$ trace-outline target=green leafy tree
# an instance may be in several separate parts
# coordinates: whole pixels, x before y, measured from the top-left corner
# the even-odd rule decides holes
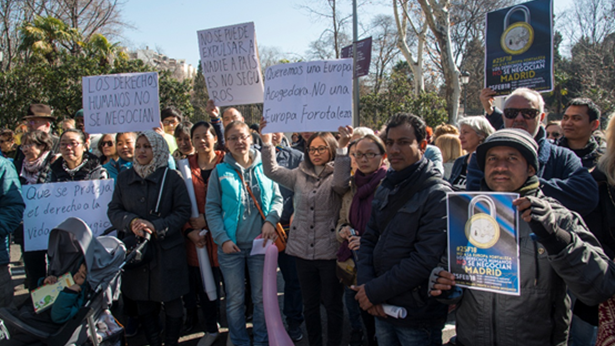
[[[190,101],[192,105],[194,110],[194,114],[192,118],[193,121],[207,120],[209,116],[205,111],[207,102],[209,97],[203,72],[201,63],[199,61],[197,73],[194,79]]]
[[[21,43],[20,50],[29,50],[36,56],[42,57],[50,64],[55,63],[62,46],[67,48],[71,42],[79,42],[80,38],[78,30],[71,28],[59,19],[51,17],[45,17],[37,16],[31,23],[27,22],[22,25],[20,32]]]

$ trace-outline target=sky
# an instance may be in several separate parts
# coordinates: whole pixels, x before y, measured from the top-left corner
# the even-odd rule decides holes
[[[153,50],[159,51],[171,58],[182,59],[196,67],[199,60],[198,44],[196,32],[200,30],[253,21],[255,25],[259,47],[277,48],[287,59],[304,58],[310,42],[318,39],[329,23],[310,14],[300,6],[310,3],[325,2],[321,0],[304,1],[300,0],[178,0],[173,1],[163,0],[128,0],[122,10],[123,19],[133,27],[125,28],[120,40],[122,45],[132,49],[148,47]],[[392,15],[391,1],[379,0],[372,0],[358,10],[359,20],[366,23],[374,16],[378,14]],[[573,0],[554,0],[555,13],[572,6]],[[347,5],[341,10],[346,13],[350,13],[351,7]],[[350,0],[343,2],[350,4]]]

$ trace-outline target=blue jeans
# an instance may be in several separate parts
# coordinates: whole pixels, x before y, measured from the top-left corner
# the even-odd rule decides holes
[[[432,346],[442,346],[442,331],[444,324],[430,327],[423,327],[417,328],[396,326],[377,317],[375,321],[377,339],[379,345],[396,346],[409,346],[413,345]]]
[[[353,330],[363,330],[363,325],[361,319],[361,310],[358,301],[355,300],[356,292],[345,285],[344,290],[344,300],[349,317],[350,324]]]
[[[252,300],[254,305],[253,316],[253,334],[255,346],[268,346],[268,338],[263,307],[263,279],[264,255],[260,255],[250,256],[251,248],[241,248],[241,252],[229,254],[223,253],[221,247],[218,247],[218,260],[222,274],[224,279],[226,295],[226,311],[229,330],[231,340],[235,346],[251,346],[250,339],[246,328],[244,298],[245,300],[245,268],[247,263],[248,271],[250,280]]]

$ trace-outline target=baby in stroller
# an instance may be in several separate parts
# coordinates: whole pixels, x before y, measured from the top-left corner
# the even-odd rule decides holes
[[[117,238],[106,236],[95,238],[86,223],[78,218],[68,218],[49,233],[48,257],[49,261],[48,270],[49,275],[44,279],[44,284],[53,284],[65,273],[71,273],[75,284],[62,290],[51,307],[39,313],[35,312],[30,298],[18,309],[0,309],[0,318],[9,328],[10,340],[3,340],[3,345],[50,345],[83,344],[90,335],[94,345],[98,345],[101,341],[105,341],[105,335],[98,334],[97,326],[110,332],[122,331],[108,311],[109,304],[119,295],[119,274],[125,255],[125,246]]]

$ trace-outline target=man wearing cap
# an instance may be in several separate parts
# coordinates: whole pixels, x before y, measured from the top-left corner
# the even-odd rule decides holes
[[[546,132],[540,124],[546,114],[544,110],[544,101],[540,93],[527,88],[518,88],[506,99],[502,116],[505,128],[516,128],[524,130],[532,136],[538,145],[538,160],[540,164],[536,174],[540,182],[541,188],[545,195],[555,198],[567,208],[584,215],[590,212],[598,205],[598,188],[588,171],[583,167],[579,158],[570,150],[550,143],[546,137]],[[466,187],[468,191],[479,191],[483,172],[478,167],[475,154],[468,165],[467,182]]]
[[[476,160],[485,177],[481,182],[481,191],[496,192],[516,192],[521,196],[513,202],[519,213],[520,296],[513,296],[456,287],[454,275],[444,270],[446,264],[433,270],[430,280],[430,294],[445,302],[459,304],[456,314],[457,345],[566,345],[571,314],[567,289],[587,304],[597,304],[611,297],[615,292],[615,265],[607,258],[596,239],[588,230],[578,214],[567,209],[556,200],[545,196],[540,189],[541,182],[535,173],[539,170],[538,145],[526,131],[515,129],[503,129],[491,135],[476,149]]]

